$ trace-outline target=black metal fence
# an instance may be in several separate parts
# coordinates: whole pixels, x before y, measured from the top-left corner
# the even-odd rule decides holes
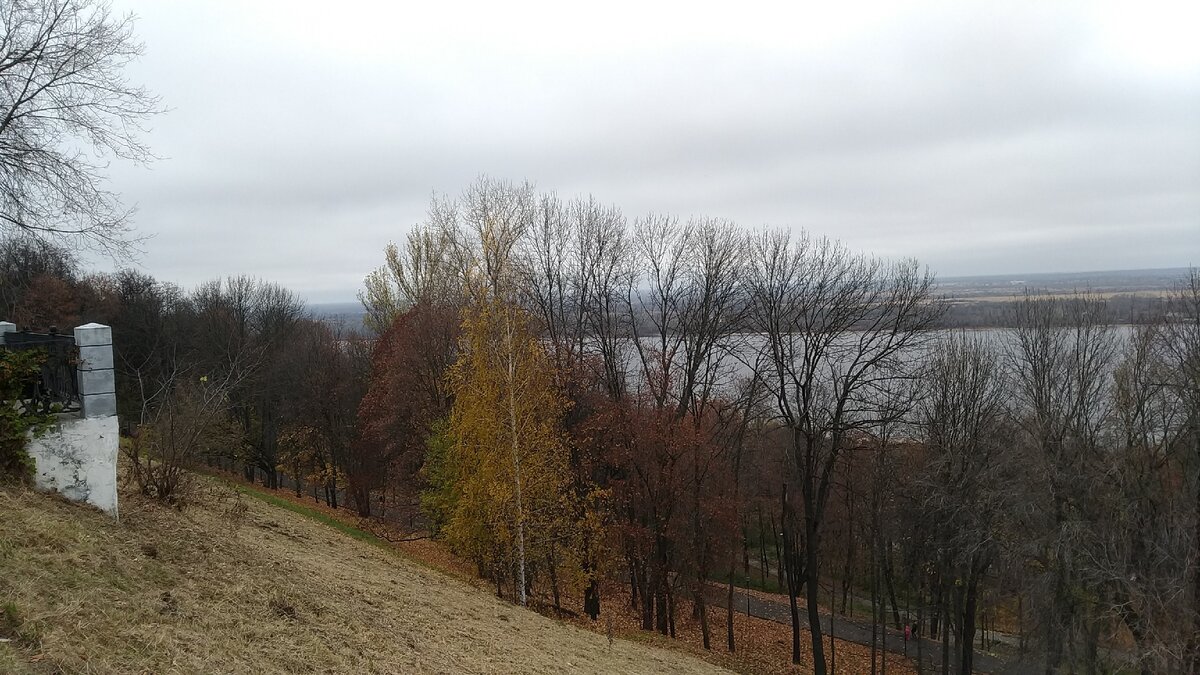
[[[4,333],[0,349],[15,351],[41,350],[47,355],[41,369],[41,376],[23,396],[24,400],[42,412],[50,412],[58,405],[62,411],[77,411],[81,404],[77,377],[78,353],[73,336],[58,334],[52,331],[46,334],[21,331]]]

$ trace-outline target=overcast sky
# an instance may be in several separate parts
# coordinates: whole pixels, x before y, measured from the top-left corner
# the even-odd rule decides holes
[[[113,166],[113,187],[139,209],[135,224],[149,239],[140,266],[157,277],[189,286],[216,276],[245,272],[280,282],[314,301],[352,300],[364,275],[382,262],[382,248],[423,218],[431,192],[456,194],[479,174],[531,182],[566,197],[588,193],[633,217],[650,211],[727,217],[748,226],[801,227],[885,256],[915,256],[941,275],[1187,266],[1200,259],[1200,2],[877,3],[590,3],[316,2],[114,0],[116,10],[135,12],[146,53],[130,75],[161,95],[170,112],[154,120],[148,143],[162,159],[148,168]]]

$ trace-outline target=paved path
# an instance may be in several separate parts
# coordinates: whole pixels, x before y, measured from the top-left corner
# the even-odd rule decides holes
[[[734,598],[735,611],[791,626],[790,609],[785,596],[781,596],[779,601],[765,599],[760,595],[748,593],[741,589],[735,589]],[[877,634],[877,644],[883,645],[888,652],[916,657],[919,643],[922,657],[935,672],[940,672],[941,658],[941,642],[929,639],[910,640],[906,646],[901,632],[886,628],[881,636]],[[822,628],[825,635],[831,634],[831,627],[835,638],[846,640],[867,646],[871,644],[871,626],[841,617],[822,615]],[[1010,661],[976,650],[974,658],[976,672],[1006,675],[1038,671],[1036,666]],[[728,589],[711,586],[711,603],[724,609]],[[806,611],[801,606],[800,615],[801,626],[806,630],[808,625]],[[801,639],[809,639],[806,634]]]

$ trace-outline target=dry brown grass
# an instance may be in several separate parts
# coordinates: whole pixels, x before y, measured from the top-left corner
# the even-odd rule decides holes
[[[0,487],[0,641],[0,672],[152,672],[156,673],[429,672],[480,673],[505,672],[719,672],[719,668],[688,655],[621,640],[610,646],[606,637],[517,608],[450,577],[294,513],[236,493],[206,479],[205,496],[183,513],[123,495],[121,524],[86,508],[22,489]]]
[[[640,629],[640,613],[629,605],[627,584],[611,581],[603,583],[604,615],[595,623],[584,616],[563,619],[585,629],[605,635],[611,615],[614,635],[629,640],[687,653],[733,671],[758,675],[811,673],[813,660],[809,632],[802,632],[800,665],[792,666],[790,626],[737,613],[735,619],[736,653],[727,653],[725,646],[725,610],[714,606],[709,607],[713,649],[703,650],[699,623],[691,618],[693,606],[684,598],[677,598],[677,638],[670,638]],[[410,558],[489,593],[495,589],[491,583],[478,577],[474,566],[455,556],[438,540],[419,539],[389,545]],[[307,512],[347,526],[380,532],[380,524],[364,522],[347,509],[333,509],[306,496],[297,497],[289,490],[245,486],[236,475],[220,475],[223,480],[231,481],[255,494],[299,506]],[[870,673],[870,647],[837,639],[836,674]],[[530,604],[548,616],[554,616],[549,589],[535,583]],[[914,662],[896,655],[888,655],[887,671],[899,675],[916,673]],[[562,605],[578,610],[583,606],[582,589],[563,588]],[[782,597],[751,590],[753,594],[776,602]],[[801,611],[805,604],[800,598]],[[393,532],[398,537],[405,533]],[[826,658],[831,657],[827,647]]]

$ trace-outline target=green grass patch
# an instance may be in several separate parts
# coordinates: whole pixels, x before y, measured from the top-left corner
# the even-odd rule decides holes
[[[38,624],[25,621],[20,611],[15,603],[10,601],[0,607],[0,636],[18,643],[27,647],[36,647],[40,644],[41,628]]]
[[[16,635],[23,622],[20,612],[15,603],[10,601],[4,604],[0,609],[0,632],[4,633],[6,637],[10,635]]]
[[[735,576],[734,582],[736,587],[745,588],[777,594],[782,594],[786,593],[786,589],[782,587],[775,577],[768,575],[764,584],[761,575],[752,574],[748,577],[740,576]]]
[[[772,574],[767,576],[765,585],[760,574],[752,573],[748,578],[740,569],[733,577],[734,587],[738,589],[749,589],[776,594],[785,594],[786,590]],[[712,573],[709,577],[710,581],[722,587],[727,586],[729,579],[727,574]]]
[[[274,506],[299,514],[335,529],[355,539],[394,551],[390,543],[374,534],[355,527],[319,511],[267,492],[243,484],[231,483],[232,487],[240,492],[254,497]]]

